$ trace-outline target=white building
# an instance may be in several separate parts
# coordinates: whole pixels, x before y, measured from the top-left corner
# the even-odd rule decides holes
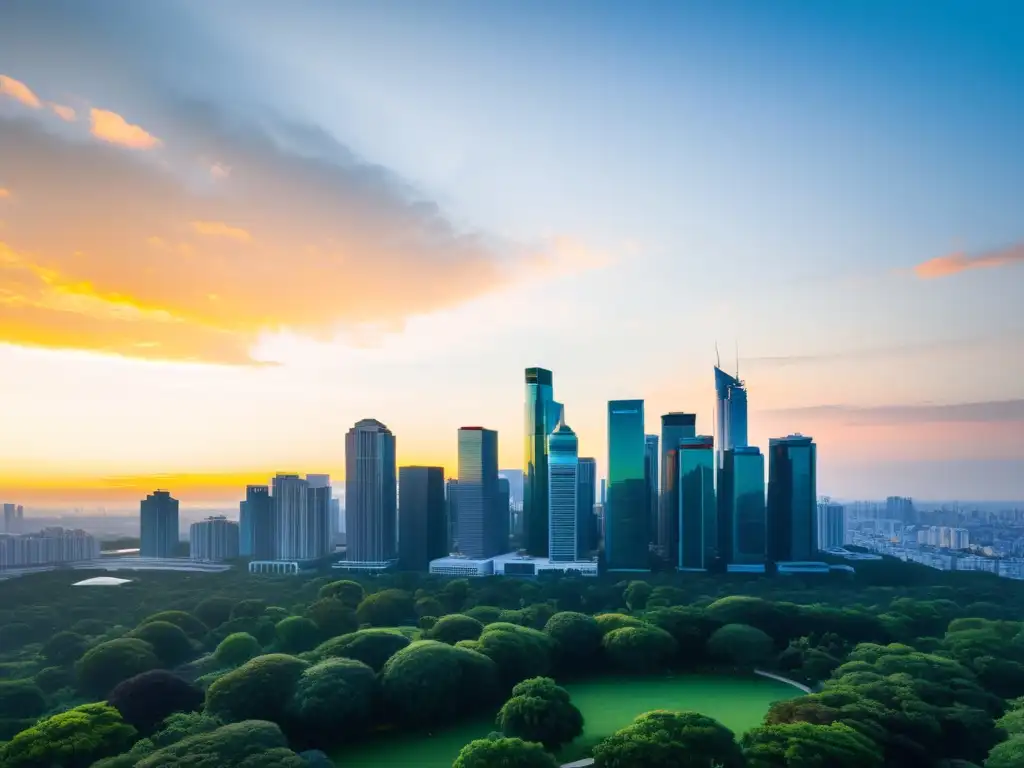
[[[817,504],[817,531],[818,549],[822,551],[835,548],[841,548],[846,542],[846,511],[844,506],[833,502],[829,499],[825,498]]]
[[[578,557],[577,548],[579,539],[578,532],[578,443],[576,434],[562,421],[547,438],[548,460],[549,559],[554,562],[575,562]]]
[[[239,557],[240,538],[240,527],[237,522],[228,520],[222,516],[214,516],[192,524],[190,528],[190,558],[195,561],[216,562],[233,559]]]
[[[431,561],[429,565],[429,573],[438,575],[462,577],[481,577],[494,575],[494,558],[477,559],[455,556],[449,556]]]
[[[100,557],[100,546],[94,537],[82,530],[71,530],[57,527],[43,529],[40,533],[17,535],[0,535],[0,570],[59,564],[93,560]]]

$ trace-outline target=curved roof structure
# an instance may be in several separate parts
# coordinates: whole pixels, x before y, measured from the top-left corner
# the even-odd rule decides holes
[[[99,576],[97,577],[89,578],[75,583],[71,586],[117,586],[131,581],[130,579],[126,579],[110,576]]]

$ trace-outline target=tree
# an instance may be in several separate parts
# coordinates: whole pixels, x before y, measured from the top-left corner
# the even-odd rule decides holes
[[[484,625],[479,621],[463,614],[451,614],[440,618],[426,634],[427,638],[453,645],[462,640],[477,640],[484,629]]]
[[[67,667],[46,667],[37,672],[34,678],[36,684],[44,693],[52,694],[63,688],[74,686],[75,679],[73,670]]]
[[[555,665],[558,670],[569,672],[581,672],[593,670],[596,666],[602,643],[602,632],[595,619],[582,613],[564,611],[554,614],[547,622],[543,630],[555,641],[554,656]]]
[[[363,601],[365,594],[363,587],[359,583],[349,580],[339,580],[327,584],[321,588],[318,593],[318,598],[323,599],[337,599],[344,605],[350,609],[354,609]]]
[[[151,647],[163,666],[173,668],[197,655],[189,636],[178,626],[164,621],[152,621],[140,625],[127,636],[147,642]]]
[[[632,672],[647,672],[660,670],[669,664],[676,651],[676,643],[669,633],[652,625],[628,626],[614,630],[603,637],[603,644],[606,654],[613,664],[621,669]]]
[[[677,659],[684,664],[690,666],[699,665],[707,660],[707,641],[713,632],[722,625],[707,617],[702,609],[692,606],[676,606],[653,609],[646,612],[644,617],[646,621],[663,629],[673,636],[677,644]]]
[[[170,623],[178,627],[194,640],[202,640],[208,630],[207,626],[192,614],[178,610],[167,610],[152,615],[141,621],[140,625],[156,622],[165,622]]]
[[[615,630],[626,627],[643,627],[646,623],[640,618],[619,613],[608,613],[595,616],[594,618],[603,635],[606,635]]]
[[[463,747],[453,764],[452,768],[493,768],[497,766],[504,768],[557,768],[558,763],[541,745],[527,742],[517,738],[501,738],[497,739],[479,739],[471,742]]]
[[[771,637],[761,630],[749,625],[741,624],[727,624],[714,632],[708,640],[708,651],[714,658],[741,666],[751,666],[762,663],[771,657],[774,651],[774,645]]]
[[[165,718],[176,712],[195,712],[202,708],[205,699],[203,691],[167,670],[151,670],[121,682],[110,693],[107,702],[119,711],[124,721],[131,725],[143,734],[151,734]]]
[[[32,641],[34,633],[30,625],[20,622],[12,622],[12,623],[0,625],[0,647],[6,651],[18,649]]]
[[[571,702],[568,692],[554,683],[550,678],[534,678],[518,684],[513,690],[513,696],[504,704],[495,721],[505,735],[543,744],[548,751],[555,751],[582,734],[584,722],[582,714]]]
[[[30,680],[17,680],[13,681],[0,681],[0,718],[22,719],[38,716],[47,710],[47,704],[43,692],[38,685]]]
[[[231,619],[255,618],[259,618],[264,615],[267,607],[266,601],[259,599],[245,599],[235,604],[231,612]]]
[[[741,742],[748,768],[880,768],[883,764],[882,752],[873,741],[847,725],[840,723],[818,725],[803,722],[783,725],[767,725],[753,729],[745,734]]]
[[[328,638],[342,635],[357,631],[359,627],[359,622],[354,611],[348,607],[341,600],[333,598],[324,598],[311,603],[305,614],[316,624],[324,638]]]
[[[41,721],[36,725],[19,733],[8,743],[0,747],[0,764],[6,768],[36,768],[55,766],[62,768],[87,768],[99,759],[124,752],[130,747],[136,735],[136,730],[124,722],[116,709],[103,702],[79,706]]]
[[[371,668],[359,661],[343,658],[336,658],[319,663],[306,669],[299,678],[289,708],[290,719],[308,739],[321,747],[336,742],[359,731],[370,719],[376,687],[376,676]]]
[[[716,720],[696,712],[673,712],[657,710],[640,715],[633,723],[600,742],[593,750],[596,768],[706,768],[711,765],[726,768],[743,768],[743,757],[731,731]]]
[[[634,611],[641,611],[645,608],[652,593],[653,589],[647,582],[636,580],[629,582],[624,592],[623,597],[629,610]]]
[[[521,681],[512,688],[512,696],[533,696],[550,700],[570,702],[570,696],[567,690],[556,683],[554,679],[547,677],[535,677]]]
[[[359,605],[355,612],[360,624],[367,624],[373,627],[396,627],[415,623],[416,619],[413,595],[405,591],[396,589],[386,589],[367,596]]]
[[[217,647],[214,653],[216,660],[228,666],[238,666],[261,653],[261,647],[258,641],[252,635],[242,632],[237,632],[226,637]]]
[[[302,653],[314,649],[318,644],[321,638],[320,628],[310,619],[304,617],[292,616],[283,620],[276,625],[277,644],[280,650],[287,653]]]
[[[210,632],[204,642],[207,647],[215,647],[226,638],[232,634],[242,632],[252,635],[263,646],[273,643],[276,638],[276,627],[273,621],[265,616],[258,618],[249,618],[231,619]]]
[[[61,631],[52,636],[42,647],[40,654],[49,664],[60,667],[72,664],[84,653],[88,646],[87,640],[78,633],[67,631]]]
[[[271,722],[244,721],[223,726],[213,731],[189,737],[156,751],[142,759],[136,764],[137,768],[259,768],[305,768],[306,762],[288,748],[286,739],[278,726]]]
[[[100,643],[86,652],[76,664],[76,673],[79,689],[85,694],[96,697],[104,697],[120,682],[141,673],[160,666],[160,662],[149,643],[137,638],[123,638]]]
[[[236,601],[226,597],[214,596],[201,601],[194,610],[196,616],[208,629],[214,629],[230,619]]]
[[[537,630],[506,623],[495,623],[486,626],[477,641],[461,641],[460,645],[465,644],[471,649],[480,652],[494,661],[497,666],[500,681],[506,690],[511,688],[514,684],[527,678],[545,676],[550,670],[554,644],[549,636]]]
[[[446,613],[444,606],[435,598],[431,596],[427,596],[415,600],[415,609],[416,617],[420,618],[424,616],[440,616]]]
[[[1017,736],[998,744],[990,752],[984,764],[984,768],[1020,768],[1024,763],[1024,737]]]
[[[273,722],[281,722],[298,680],[309,664],[301,659],[283,654],[269,654],[256,657],[221,677],[211,684],[206,694],[206,711],[226,722],[238,722],[246,720],[267,720]]]
[[[396,653],[410,644],[410,640],[398,632],[386,629],[365,629],[329,640],[317,647],[314,653],[318,659],[323,659],[341,657],[354,659],[363,662],[376,671],[380,671],[388,660]]]
[[[462,612],[462,614],[470,617],[485,625],[498,622],[502,612],[498,607],[487,605],[476,605]]]

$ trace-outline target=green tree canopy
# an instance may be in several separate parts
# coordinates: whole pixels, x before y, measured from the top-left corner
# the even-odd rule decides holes
[[[195,616],[209,629],[213,629],[230,620],[236,600],[221,596],[214,596],[202,600],[196,607],[194,611]]]
[[[746,624],[728,624],[713,632],[708,641],[708,650],[711,656],[722,661],[741,666],[753,666],[767,661],[774,654],[774,644],[771,637],[760,629]]]
[[[124,721],[136,728],[141,734],[151,734],[165,718],[176,712],[194,712],[202,708],[204,701],[203,691],[167,670],[150,670],[121,682],[110,693],[107,701],[119,711]]]
[[[555,667],[559,670],[567,672],[582,672],[595,670],[602,647],[602,631],[594,618],[578,612],[564,611],[555,614],[549,618],[544,628],[545,633],[551,637],[555,644],[553,650]]]
[[[361,602],[356,610],[356,614],[360,624],[367,624],[373,627],[396,627],[415,623],[417,617],[415,611],[413,595],[403,590],[395,589],[386,589],[369,595]]]
[[[40,655],[50,664],[56,666],[66,666],[75,662],[87,649],[88,643],[84,637],[74,632],[66,631],[59,631],[45,643],[40,651]]]
[[[349,580],[338,580],[321,587],[318,593],[318,599],[336,599],[350,609],[354,609],[363,601],[365,594],[363,587],[359,583]]]
[[[196,649],[186,633],[177,625],[166,621],[154,620],[142,624],[128,634],[128,637],[136,638],[149,644],[163,666],[172,668],[196,656]]]
[[[305,613],[316,625],[324,638],[328,638],[342,635],[357,631],[359,627],[359,622],[353,609],[349,607],[341,600],[334,598],[321,598],[310,605]]]
[[[290,719],[310,742],[322,746],[340,741],[360,731],[370,719],[377,682],[375,673],[369,666],[353,659],[335,658],[314,665],[306,669],[299,678],[289,708]]]
[[[260,643],[250,634],[243,632],[238,632],[230,635],[220,642],[215,651],[215,657],[222,664],[229,666],[238,666],[261,653]]]
[[[140,625],[156,622],[165,622],[170,623],[178,627],[194,640],[202,640],[209,628],[201,621],[193,615],[187,612],[179,610],[167,610],[152,615],[143,620]]]
[[[226,722],[238,722],[246,720],[265,720],[277,723],[281,722],[298,680],[309,664],[301,659],[283,654],[269,654],[256,657],[221,677],[211,684],[206,694],[206,711]]]
[[[321,638],[321,630],[310,618],[295,616],[291,616],[279,622],[276,626],[277,645],[282,652],[295,654],[302,653],[316,648]]]
[[[1021,768],[1024,764],[1024,737],[1017,736],[998,744],[992,749],[984,763],[984,768]]]
[[[53,765],[62,768],[88,768],[97,760],[126,751],[135,739],[136,730],[124,722],[116,709],[104,703],[96,703],[79,706],[41,721],[36,725],[19,733],[7,744],[0,746],[0,764],[5,768],[48,768]]]
[[[362,630],[329,640],[316,648],[314,654],[319,659],[343,657],[357,660],[366,664],[376,671],[380,671],[388,660],[396,653],[409,645],[411,641],[399,632],[388,629],[371,629]]]
[[[439,618],[426,635],[428,639],[437,640],[452,645],[463,640],[477,640],[484,629],[484,625],[479,621],[471,617],[461,614],[451,614]]]
[[[612,631],[604,636],[603,643],[606,655],[613,664],[620,669],[632,672],[644,672],[660,670],[667,666],[677,651],[675,641],[669,633],[652,625],[641,626],[626,626]]]
[[[527,742],[517,738],[500,738],[498,739],[481,739],[470,742],[460,752],[453,764],[453,768],[494,768],[498,765],[502,768],[557,768],[559,763],[539,744]]]
[[[571,702],[567,692],[548,681],[550,685],[536,686],[537,692],[549,694],[544,696],[525,694],[513,695],[503,706],[497,717],[497,725],[506,736],[519,738],[528,741],[541,743],[548,751],[555,751],[582,734],[584,722],[582,714]],[[559,690],[564,696],[559,695],[551,689]]]
[[[286,740],[279,727],[271,722],[254,721],[250,720],[223,726],[213,731],[188,737],[152,753],[137,763],[137,768],[304,768],[306,762],[288,748]]]
[[[599,743],[593,750],[596,768],[705,768],[710,765],[724,768],[743,768],[743,757],[731,731],[716,720],[696,712],[675,712],[658,710],[642,714],[630,725]]]
[[[640,618],[619,613],[606,613],[595,616],[594,618],[603,636],[615,630],[627,627],[643,627],[646,623]]]
[[[748,768],[880,768],[883,764],[883,753],[872,740],[848,726],[841,723],[817,725],[805,722],[779,725],[768,725],[753,729],[745,734],[741,743]]]
[[[500,680],[507,690],[516,683],[527,678],[545,676],[550,670],[554,644],[549,636],[540,631],[516,625],[504,623],[493,623],[485,627],[483,632],[477,641],[461,641],[473,650],[478,651],[494,661],[497,667]]]
[[[45,712],[47,708],[46,699],[43,692],[37,684],[30,680],[16,680],[14,681],[0,681],[0,718],[21,719],[35,717]]]
[[[160,661],[149,643],[137,638],[122,638],[101,643],[88,650],[76,664],[76,673],[79,689],[88,696],[104,697],[120,682],[141,673],[160,666]]]

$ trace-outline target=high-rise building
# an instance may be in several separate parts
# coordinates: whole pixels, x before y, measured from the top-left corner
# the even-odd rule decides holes
[[[16,517],[16,529],[18,533],[24,533],[26,529],[24,523],[24,507],[21,505],[17,505],[15,517]]]
[[[605,522],[604,531],[606,568],[611,571],[647,571],[650,563],[649,548],[647,486],[644,468],[645,462],[644,400],[615,400],[608,403],[608,475],[607,500],[604,508]]]
[[[244,557],[252,557],[253,551],[252,520],[249,511],[247,501],[243,500],[239,502],[239,556]]]
[[[253,484],[246,487],[245,513],[249,520],[250,533],[252,542],[250,556],[257,560],[274,560],[277,555],[277,546],[278,532],[274,514],[274,507],[269,486]]]
[[[36,533],[18,535],[14,534],[0,536],[0,572],[7,569],[51,565],[69,562],[99,560],[101,556],[99,541],[85,531],[51,527]]]
[[[497,481],[497,497],[496,506],[498,518],[495,534],[495,546],[499,552],[509,552],[511,545],[510,537],[511,529],[511,492],[510,481],[506,478],[499,475]]]
[[[646,497],[646,504],[648,511],[648,521],[647,526],[649,538],[648,545],[654,544],[657,550],[658,538],[658,502],[659,480],[658,475],[659,439],[658,435],[645,435],[644,469],[645,473]]]
[[[332,543],[337,543],[339,534],[343,531],[342,522],[340,499],[336,497],[332,497],[330,510],[331,516],[331,539]]]
[[[706,570],[713,562],[717,549],[717,511],[715,487],[715,462],[713,437],[708,436],[679,437],[674,460],[678,467],[678,477],[672,485],[679,490],[674,505],[667,505],[668,509],[678,509],[675,540],[676,550],[674,560],[679,570]]]
[[[576,434],[562,421],[548,437],[548,463],[549,557],[552,562],[573,562],[577,560],[578,532],[578,442]]]
[[[716,366],[714,370],[716,395],[716,434],[718,462],[719,467],[723,466],[724,452],[736,448],[746,447],[748,439],[747,423],[747,392],[744,382],[726,373]]]
[[[766,557],[766,512],[764,458],[757,447],[738,447],[724,452],[723,463],[718,475],[717,505],[718,509],[718,554],[727,564],[746,565],[764,564]]]
[[[679,530],[679,495],[678,482],[679,475],[678,446],[682,439],[696,437],[696,415],[691,413],[673,412],[661,416],[661,484],[659,504],[658,525],[656,536],[659,554],[672,566],[678,566]]]
[[[17,522],[17,514],[16,505],[12,503],[6,503],[3,505],[4,519],[4,532],[12,534],[19,533]]]
[[[597,518],[595,513],[596,499],[596,480],[597,470],[595,458],[581,457],[578,460],[577,509],[577,554],[580,559],[590,557],[598,545],[598,537]]]
[[[845,544],[846,532],[846,518],[844,505],[832,502],[829,498],[824,498],[817,504],[817,530],[818,550],[824,550],[841,547]]]
[[[502,530],[497,470],[498,432],[481,427],[463,427],[458,430],[458,469],[456,538],[459,552],[469,559],[486,559],[501,553],[498,541]]]
[[[511,540],[514,544],[513,549],[522,549],[524,532],[523,525],[523,508],[524,474],[522,469],[499,469],[499,479],[504,478],[508,483],[510,500],[509,504],[510,514],[510,534]]]
[[[308,482],[297,474],[279,473],[272,480],[271,486],[272,514],[274,525],[274,560],[288,561],[309,559],[303,556],[306,551],[303,540],[308,516]]]
[[[213,516],[190,525],[190,556],[191,560],[215,562],[237,558],[239,554],[240,532],[240,526],[237,522],[227,520],[225,516]]]
[[[774,438],[769,441],[769,476],[767,498],[768,559],[773,562],[809,561],[818,553],[816,473],[816,447],[811,437],[792,435],[784,438]]]
[[[455,547],[457,535],[458,513],[458,480],[455,478],[451,478],[446,481],[446,489],[445,493],[446,503],[446,519],[448,535],[447,542],[447,547],[449,552],[453,551]]]
[[[325,484],[313,476],[307,475],[307,502],[303,528],[300,537],[303,559],[318,559],[330,555],[334,549],[334,545],[330,522],[332,496],[329,481]]]
[[[140,504],[140,557],[169,558],[176,556],[179,542],[179,502],[171,496],[169,492],[164,490],[158,490],[146,497]]]
[[[445,507],[444,469],[440,467],[414,466],[399,467],[399,561],[401,569],[407,571],[427,571],[431,560],[448,555],[448,534]]]
[[[523,544],[530,555],[546,558],[548,554],[548,543],[547,438],[561,419],[563,411],[562,405],[553,399],[552,371],[534,366],[525,370],[525,444],[523,514]]]
[[[365,419],[358,422],[346,435],[346,532],[347,560],[352,562],[381,564],[397,560],[397,494],[395,437],[385,425],[375,419]]]
[[[907,525],[912,525],[917,523],[917,517],[915,507],[912,499],[908,497],[901,497],[893,496],[886,499],[885,514],[886,518],[892,520],[897,520]]]
[[[600,478],[600,497],[599,502],[602,507],[606,505],[607,497],[607,482],[606,478]]]

